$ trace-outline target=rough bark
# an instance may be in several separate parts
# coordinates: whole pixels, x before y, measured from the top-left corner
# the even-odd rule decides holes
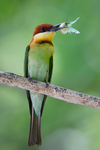
[[[35,92],[41,93],[49,96],[58,99],[71,103],[84,105],[86,106],[93,107],[97,109],[100,109],[100,98],[85,94],[74,91],[60,87],[53,85],[49,84],[47,88],[47,85],[45,83],[26,78],[12,73],[2,72],[0,70],[0,82],[1,84],[5,84],[13,87],[18,87],[23,89],[28,90]]]

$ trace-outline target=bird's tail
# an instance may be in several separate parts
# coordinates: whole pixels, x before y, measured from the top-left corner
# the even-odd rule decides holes
[[[41,145],[41,114],[40,114],[37,116],[35,112],[33,106],[32,108],[30,122],[30,129],[29,136],[28,145],[31,146],[37,145],[37,146]]]

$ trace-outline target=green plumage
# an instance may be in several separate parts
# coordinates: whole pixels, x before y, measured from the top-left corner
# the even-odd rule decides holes
[[[52,73],[53,61],[53,55],[54,49],[52,44],[51,43],[43,42],[45,43],[35,44],[30,48],[30,46],[29,46],[26,48],[24,64],[24,73],[25,77],[44,82],[50,82]],[[43,109],[44,103],[45,103],[46,95],[40,94],[39,93],[31,92],[27,91],[27,95],[29,103],[31,118],[30,132],[29,141],[29,145],[31,146],[35,144],[40,145],[41,143],[40,125],[40,120]],[[37,131],[35,131],[37,127],[36,127],[38,123],[39,125]],[[35,122],[34,120],[35,117]]]

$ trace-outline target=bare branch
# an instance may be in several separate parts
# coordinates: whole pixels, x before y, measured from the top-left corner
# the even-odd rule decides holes
[[[57,99],[59,99],[70,103],[79,104],[87,106],[97,108],[95,109],[100,109],[100,98],[88,95],[74,91],[60,87],[53,85],[49,84],[47,88],[46,85],[46,84],[42,82],[37,81],[29,79],[26,78],[12,73],[1,72],[0,70],[0,82],[1,84],[5,84],[13,87],[17,87],[27,90],[40,93],[53,97]]]

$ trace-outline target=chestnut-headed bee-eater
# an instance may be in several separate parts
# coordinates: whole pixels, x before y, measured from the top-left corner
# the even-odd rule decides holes
[[[59,28],[60,24],[58,24],[54,26],[50,24],[41,24],[36,27],[33,33],[33,35],[32,39],[30,43],[26,48],[24,64],[24,75],[25,77],[40,81],[45,82],[50,82],[51,78],[53,65],[53,61],[54,47],[52,41],[56,31],[62,28]],[[30,118],[30,128],[28,145],[31,146],[37,145],[41,145],[41,117],[43,110],[44,104],[47,96],[45,95],[29,91],[27,91],[27,96],[29,104],[31,120]]]
[[[78,34],[81,33],[77,30],[71,27],[79,18],[79,16],[77,19],[69,23],[66,23],[66,22],[58,24],[54,26],[50,24],[42,24],[37,26],[34,31],[32,39],[30,43],[26,48],[24,63],[24,75],[25,77],[40,81],[45,82],[47,86],[48,84],[46,83],[50,82],[52,73],[53,65],[53,61],[54,47],[52,41],[56,31],[59,30],[64,34],[68,33],[66,32],[72,33],[70,32]],[[28,145],[31,146],[37,145],[41,145],[41,118],[45,101],[47,96],[42,94],[37,93],[35,92],[27,91],[27,96],[29,104],[31,120],[30,118],[30,128]]]

